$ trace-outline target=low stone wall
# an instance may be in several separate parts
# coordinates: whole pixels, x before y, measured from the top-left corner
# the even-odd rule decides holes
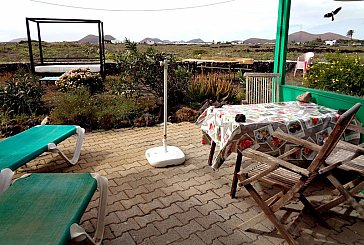
[[[14,72],[20,69],[29,70],[30,72],[30,64],[25,62],[21,63],[1,63],[0,66],[0,73],[11,72],[13,73]]]
[[[250,65],[244,65],[244,68],[248,69],[252,72],[260,72],[271,73],[273,72],[274,62],[271,60],[264,60],[262,61],[254,61],[254,63]],[[31,71],[30,70],[30,64],[25,62],[21,62],[17,63],[4,63],[0,64],[0,73],[10,72],[14,72],[19,69],[23,69]],[[118,74],[117,65],[116,63],[111,63],[111,62],[105,64],[105,69],[106,75],[114,75]],[[296,63],[295,61],[287,61],[286,66],[286,71],[289,72],[293,71]]]
[[[224,62],[220,61],[215,63],[213,62],[204,64],[204,65],[200,64],[195,60],[194,60],[190,62],[189,61],[185,61],[181,64],[189,69],[193,74],[206,73],[225,73],[229,74],[234,73],[238,71],[247,72],[272,73],[274,68],[274,60],[257,60],[252,64],[232,64],[228,62]],[[287,60],[286,67],[286,72],[293,72],[295,67],[296,61]]]
[[[269,73],[273,73],[274,66],[274,62],[271,60],[266,60],[264,61],[254,61],[254,62],[251,66],[252,72],[258,72]],[[286,72],[293,72],[295,67],[296,61],[291,61],[287,60],[286,65]]]

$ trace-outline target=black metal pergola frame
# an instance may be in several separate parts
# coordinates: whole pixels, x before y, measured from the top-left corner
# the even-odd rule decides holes
[[[65,62],[65,60],[76,59],[74,58],[43,58],[42,42],[40,28],[40,23],[93,23],[97,24],[98,28],[99,46],[99,58],[98,58],[100,65],[100,73],[103,78],[105,77],[105,54],[103,22],[99,20],[81,19],[71,19],[49,18],[28,18],[27,16],[26,21],[27,35],[29,52],[31,69],[32,72],[35,73],[35,65],[31,40],[30,27],[30,22],[34,22],[37,26],[37,31],[39,51],[40,63],[36,65],[54,64],[58,64],[55,62],[51,63],[45,61],[52,59],[54,60],[61,59],[63,60],[62,64],[69,64],[69,62]],[[96,60],[93,58],[82,58],[83,62],[72,62],[72,64],[85,64],[85,61]]]

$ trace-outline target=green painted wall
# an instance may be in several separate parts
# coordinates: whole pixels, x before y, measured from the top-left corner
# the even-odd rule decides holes
[[[278,14],[275,49],[274,60],[274,67],[273,72],[281,75],[279,90],[279,101],[295,101],[297,96],[305,92],[310,92],[313,98],[313,102],[334,109],[347,109],[351,107],[356,103],[361,103],[362,106],[356,115],[360,122],[364,124],[364,98],[355,97],[326,91],[288,85],[285,85],[286,73],[286,63],[287,47],[291,4],[291,0],[279,0],[278,10]],[[362,142],[364,142],[364,137],[362,137]]]
[[[330,108],[337,109],[347,109],[351,107],[356,103],[361,103],[362,106],[356,115],[360,122],[364,123],[364,98],[356,97],[325,91],[313,89],[302,87],[287,85],[281,85],[282,94],[281,95],[282,101],[291,101],[295,100],[298,95],[306,92],[310,92],[313,98],[313,102]]]

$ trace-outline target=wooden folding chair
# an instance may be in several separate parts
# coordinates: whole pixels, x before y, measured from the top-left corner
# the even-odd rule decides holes
[[[364,219],[364,209],[356,200],[357,195],[364,190],[364,143],[358,146],[340,141],[339,143],[332,153],[328,158],[325,163],[326,166],[319,170],[319,174],[326,175],[327,179],[334,185],[339,194],[336,198],[327,203],[323,204],[315,209],[319,212],[323,212],[331,209],[345,202],[346,202],[359,213],[360,217]],[[332,172],[337,168],[344,171],[345,175],[351,177],[348,182],[343,185],[338,180]],[[364,134],[364,128],[352,126],[348,129]]]
[[[345,202],[346,202],[359,213],[360,217],[364,217],[364,209],[356,200],[356,198],[361,191],[364,190],[364,144],[358,145],[354,145],[340,140],[330,155],[325,161],[323,166],[318,171],[319,174],[326,176],[329,181],[333,184],[339,194],[336,198],[326,203],[316,207],[316,211],[320,213],[331,209]],[[302,139],[293,137],[287,134],[280,132],[275,132],[271,135],[278,138],[289,141],[297,145],[301,145],[305,144],[305,147],[314,150],[315,145],[309,144]],[[343,185],[341,183],[332,172],[337,169],[346,172],[345,176],[350,176],[349,181]],[[349,125],[346,129],[364,134],[364,128],[359,126]]]
[[[274,214],[279,210],[286,206],[290,201],[298,196],[303,205],[316,214],[317,213],[313,206],[303,194],[304,191],[318,174],[319,167],[323,165],[338,143],[344,132],[359,109],[362,104],[358,103],[340,116],[333,130],[323,145],[320,146],[308,141],[300,141],[298,146],[278,157],[274,157],[269,155],[249,148],[243,151],[244,156],[252,159],[252,165],[250,165],[239,174],[239,185],[245,188],[263,211],[256,216],[242,224],[243,229],[248,229],[267,218],[271,221],[285,240],[290,244],[295,244],[295,241],[283,225]],[[308,168],[303,168],[295,165],[282,159],[297,151],[304,147],[308,147],[318,152]],[[281,187],[281,191],[277,194],[264,200],[251,184],[256,181],[263,181]],[[290,135],[286,135],[295,140],[297,139]],[[319,219],[318,215],[314,216]]]

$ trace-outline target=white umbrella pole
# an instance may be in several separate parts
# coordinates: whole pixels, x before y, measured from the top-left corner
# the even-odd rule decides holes
[[[167,85],[168,67],[168,62],[167,60],[163,60],[165,61],[159,63],[161,64],[159,65],[164,66],[164,104],[164,131],[163,144],[165,152],[167,152]]]
[[[151,165],[155,167],[165,167],[171,165],[175,165],[182,164],[185,160],[185,156],[183,152],[179,148],[175,146],[167,146],[167,89],[167,82],[168,66],[168,62],[169,61],[165,60],[159,63],[161,64],[159,65],[164,66],[164,127],[163,146],[155,147],[147,150],[145,154],[146,158]]]

